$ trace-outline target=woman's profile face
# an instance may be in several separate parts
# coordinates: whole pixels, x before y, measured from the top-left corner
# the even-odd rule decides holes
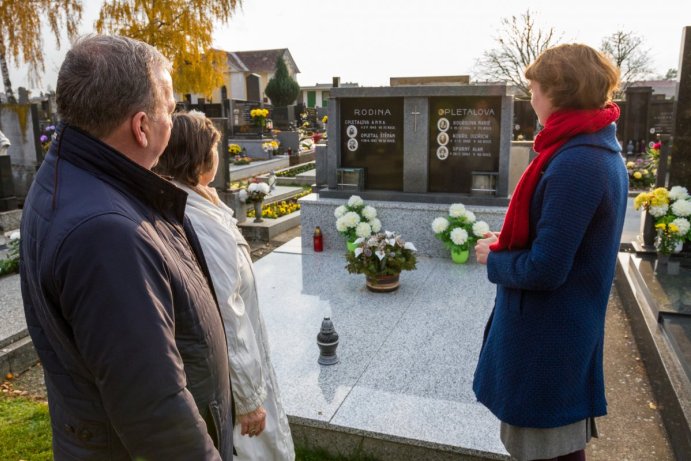
[[[529,86],[531,94],[531,104],[538,117],[540,124],[544,126],[549,117],[556,109],[552,104],[551,100],[542,90],[540,84],[536,81],[530,81]]]
[[[212,182],[216,175],[218,168],[219,164],[219,160],[216,143],[211,150],[212,161],[212,165],[210,169],[206,172],[202,173],[199,178],[199,184],[203,186],[207,186]]]

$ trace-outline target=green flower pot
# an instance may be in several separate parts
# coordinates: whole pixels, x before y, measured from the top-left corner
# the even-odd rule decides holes
[[[454,263],[459,264],[464,264],[468,261],[469,255],[469,250],[459,250],[457,251],[452,249],[451,252],[451,258]]]

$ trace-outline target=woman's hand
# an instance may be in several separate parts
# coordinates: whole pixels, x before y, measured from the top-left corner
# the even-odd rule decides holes
[[[266,422],[266,412],[263,406],[261,406],[248,414],[237,415],[238,422],[241,426],[241,435],[247,435],[251,437],[257,436],[263,432]]]
[[[488,256],[491,250],[490,250],[489,246],[498,240],[499,236],[499,232],[488,232],[483,235],[484,238],[478,240],[475,246],[476,259],[478,263],[485,264],[487,263]]]

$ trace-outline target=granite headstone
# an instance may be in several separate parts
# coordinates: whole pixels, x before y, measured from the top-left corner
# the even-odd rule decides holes
[[[683,29],[682,38],[681,55],[679,69],[679,78],[680,76],[678,95],[676,99],[674,115],[674,128],[669,181],[670,186],[679,185],[691,187],[691,25]]]

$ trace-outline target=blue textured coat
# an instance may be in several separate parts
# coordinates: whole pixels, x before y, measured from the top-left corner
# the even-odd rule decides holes
[[[552,160],[538,184],[531,201],[530,218],[530,246],[525,250],[490,252],[487,265],[489,280],[498,285],[495,306],[486,328],[484,341],[475,375],[473,388],[478,400],[490,409],[500,420],[515,426],[542,428],[558,427],[587,418],[606,414],[603,371],[603,348],[605,315],[614,272],[627,203],[628,177],[616,138],[616,128],[613,124],[596,133],[577,136],[566,143]]]

